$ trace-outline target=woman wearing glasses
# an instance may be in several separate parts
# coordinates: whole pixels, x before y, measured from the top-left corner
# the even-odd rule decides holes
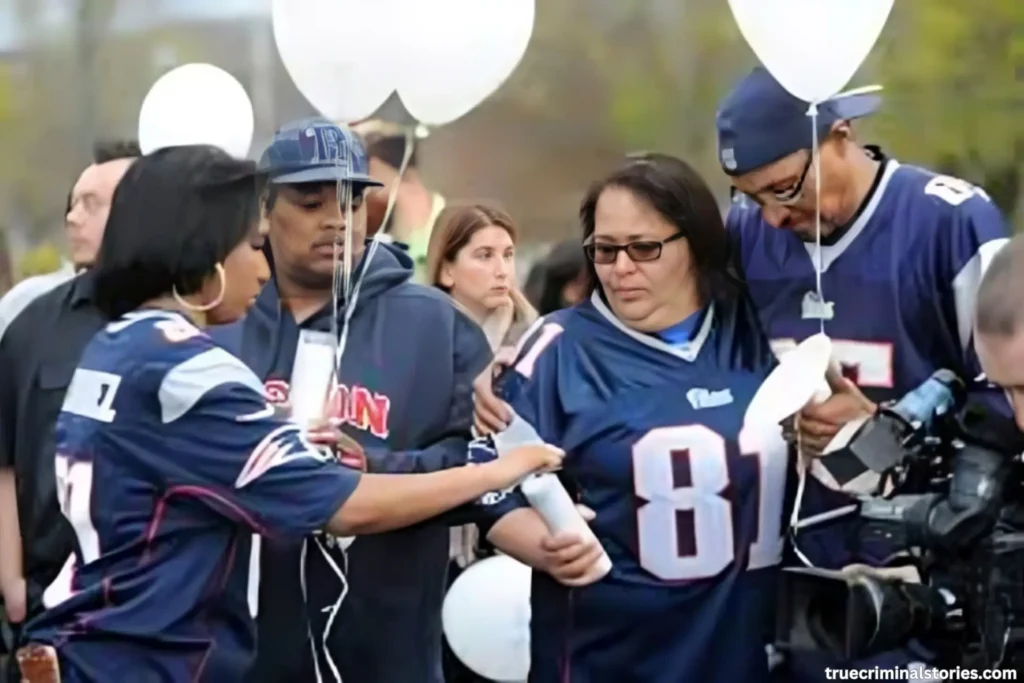
[[[711,680],[755,682],[767,680],[766,638],[782,544],[781,523],[788,458],[779,429],[747,429],[743,423],[746,406],[775,362],[742,286],[730,269],[726,234],[715,199],[701,177],[685,163],[665,154],[632,156],[591,186],[581,205],[582,239],[591,281],[591,297],[578,306],[546,316],[528,332],[511,369],[496,381],[510,429],[495,442],[500,449],[516,441],[542,440],[566,450],[561,480],[580,503],[596,513],[590,525],[614,568],[605,576],[594,570],[602,549],[567,534],[554,533],[518,493],[489,501],[489,539],[499,549],[534,568],[531,613],[531,681],[695,683]]]

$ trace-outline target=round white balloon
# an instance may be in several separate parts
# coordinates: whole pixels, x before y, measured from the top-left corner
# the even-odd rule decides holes
[[[141,149],[144,154],[167,147],[196,144],[215,145],[235,157],[243,158],[248,155],[254,132],[254,115],[251,101],[243,86],[229,73],[211,64],[193,63],[175,68],[156,81],[145,98],[140,111],[138,136]]]
[[[418,120],[427,125],[443,125],[462,117],[494,93],[513,72],[524,56],[532,35],[535,17],[535,0],[502,0],[498,3],[475,0],[412,0],[404,5],[406,38],[401,48],[409,55],[408,66],[399,72],[398,92],[408,111]]]
[[[405,22],[398,0],[272,0],[273,35],[283,64],[300,93],[324,116],[332,120],[349,123],[365,119],[372,115],[396,88],[396,74],[401,71],[407,54],[401,37],[387,33]]]
[[[763,382],[748,405],[744,420],[745,424],[762,425],[775,425],[799,411],[821,391],[829,365],[832,351],[831,341],[826,335],[819,333],[808,338],[780,357],[778,365]]]
[[[808,102],[822,102],[843,89],[868,55],[880,35],[894,4],[894,0],[729,0],[730,7],[743,35],[761,62],[784,87],[797,97]]]
[[[468,567],[455,581],[447,593],[442,612],[444,633],[455,655],[469,668],[479,675],[501,683],[519,683],[527,680],[530,662],[530,641],[529,637],[531,574],[530,568],[507,556],[497,555],[480,561]]]

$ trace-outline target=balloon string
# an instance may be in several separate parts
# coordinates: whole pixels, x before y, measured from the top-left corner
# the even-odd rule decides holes
[[[815,216],[815,267],[816,289],[819,306],[819,318],[820,332],[824,335],[825,305],[822,283],[822,247],[821,240],[822,234],[820,198],[821,190],[820,156],[818,134],[818,111],[816,103],[812,102],[807,112],[812,124],[812,161],[813,165],[816,207]],[[803,453],[802,442],[799,429],[797,429],[797,462],[798,484],[789,522],[789,533],[793,549],[799,560],[809,567],[815,566],[806,555],[802,552],[797,543],[797,536],[799,532],[799,515],[802,505],[809,469]]]
[[[332,259],[332,309],[334,313],[331,317],[330,324],[331,337],[335,345],[334,354],[335,361],[334,368],[335,379],[340,368],[339,364],[342,351],[341,346],[343,330],[339,329],[338,316],[342,303],[339,299],[339,294],[343,295],[345,306],[349,306],[352,290],[352,272],[353,250],[352,233],[350,229],[352,222],[352,184],[340,179],[336,185],[336,194],[339,203],[338,208],[344,217],[344,232],[342,254],[339,260],[336,238]],[[343,177],[351,177],[350,162],[346,159]],[[334,383],[329,390],[333,393]]]
[[[340,306],[339,293],[342,289],[342,284],[341,280],[344,276],[342,269],[342,263],[339,259],[337,247],[337,240],[335,239],[334,246],[332,253],[332,286],[331,309],[335,314],[331,315],[330,326],[331,338],[336,346],[339,336],[339,332],[337,314]],[[342,194],[344,190],[344,186],[342,182],[338,181],[336,186],[337,196],[339,200],[339,210],[341,210]],[[337,355],[337,348],[335,345],[335,358]],[[333,382],[329,390],[333,392]],[[333,368],[336,372],[337,367]]]
[[[822,284],[823,263],[822,258],[822,241],[821,190],[820,155],[818,135],[818,111],[816,103],[811,103],[808,113],[812,122],[812,156],[814,171],[816,208],[815,215],[815,221],[816,257],[815,262],[816,290],[820,307],[819,324],[821,333],[825,334],[825,302]]]
[[[363,281],[381,241],[382,236],[380,232],[373,239],[364,257],[365,266],[361,270],[352,287],[351,284],[352,256],[351,249],[350,232],[346,229],[345,252],[347,256],[346,282],[349,286],[346,290],[343,319],[339,329],[337,313],[332,318],[332,334],[335,341],[335,378],[339,376],[343,356],[347,343],[350,322],[357,305]],[[404,157],[395,181],[389,191],[388,206],[381,224],[383,229],[394,208],[397,198],[398,190],[412,157],[416,139],[414,128],[409,128],[406,133]],[[346,225],[351,225],[352,217],[352,201],[348,197],[346,207]],[[336,305],[334,309],[338,313],[340,307]]]
[[[382,229],[388,225],[388,221],[391,216],[397,201],[398,191],[408,167],[415,149],[416,141],[416,131],[415,127],[408,127],[405,132],[405,146],[402,163],[398,170],[396,179],[389,191],[388,202],[385,214],[380,225]]]
[[[334,353],[333,381],[330,386],[328,399],[333,395],[340,368],[340,359],[343,352],[343,343],[344,329],[339,327],[338,316],[341,306],[339,299],[339,289],[343,293],[346,308],[351,302],[353,259],[353,241],[351,227],[353,223],[352,207],[354,190],[352,183],[342,179],[353,177],[352,158],[347,155],[341,163],[344,167],[336,186],[339,212],[343,215],[344,229],[342,256],[339,263],[337,245],[337,233],[335,238],[332,261],[332,313],[330,323],[331,337],[335,346]]]
[[[344,213],[344,232],[342,256],[339,264],[336,234],[332,260],[332,313],[330,321],[331,336],[335,346],[332,378],[323,408],[324,416],[329,418],[334,416],[328,414],[329,405],[340,379],[341,362],[347,342],[349,323],[355,308],[361,284],[367,268],[363,268],[354,287],[352,281],[354,250],[352,227],[354,219],[353,215],[354,187],[350,181],[338,180],[336,187],[339,211]],[[327,641],[337,613],[348,592],[347,579],[320,545],[317,545],[338,576],[342,584],[342,591],[333,606],[329,608],[330,615],[322,635],[325,659],[337,683],[342,683],[342,677],[326,646]],[[305,558],[307,546],[305,540],[302,549],[302,562],[303,600],[308,610],[309,606],[305,591]],[[310,640],[313,652],[316,679],[318,683],[323,681],[311,631]],[[353,172],[351,156],[344,160],[343,178],[352,178]],[[344,319],[340,326],[338,321],[340,311],[339,290],[344,292]],[[365,257],[368,265],[379,241],[375,240]],[[347,558],[344,547],[341,554]],[[389,196],[389,212],[391,202]]]
[[[344,283],[345,287],[344,291],[345,301],[348,302],[351,297],[352,289],[352,281],[354,250],[352,231],[351,227],[353,223],[353,210],[354,190],[350,183],[346,185],[344,194],[345,222],[345,228],[343,252],[344,258]]]

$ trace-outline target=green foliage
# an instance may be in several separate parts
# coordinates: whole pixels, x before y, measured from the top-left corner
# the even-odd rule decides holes
[[[132,137],[136,132],[139,108],[147,91],[167,64],[158,64],[160,50],[174,55],[179,63],[208,60],[189,33],[191,27],[160,27],[147,31],[113,33],[110,27],[111,19],[129,0],[73,0],[69,23],[45,26],[44,4],[38,0],[9,0],[28,47],[16,62],[13,86],[7,87],[8,74],[0,64],[0,144],[6,152],[0,160],[0,202],[5,190],[9,191],[8,207],[0,207],[0,215],[15,215],[23,225],[27,225],[30,239],[45,237],[61,224],[65,194],[87,163],[93,142],[98,138]],[[7,101],[15,102],[16,123],[9,123],[5,116]],[[133,5],[155,7],[156,0],[130,0]],[[13,89],[16,99],[7,95]]]
[[[668,11],[665,6],[645,2],[634,8],[627,24],[616,28],[614,38],[621,45],[605,64],[610,92],[609,122],[618,137],[629,147],[659,148],[699,159],[709,152],[714,159],[713,117],[717,100],[743,70],[752,64],[752,58],[739,36],[727,6],[723,3],[684,2],[679,11]]]
[[[717,102],[756,59],[740,34],[726,2],[711,0],[656,2],[652,0],[620,0],[600,12],[593,0],[564,0],[539,6],[538,30],[530,52],[544,63],[531,73],[531,80],[558,82],[544,105],[564,116],[603,120],[609,142],[620,149],[654,148],[679,154],[698,165],[705,177],[722,191],[724,186],[715,156],[714,115]],[[1007,213],[1015,210],[1024,222],[1024,33],[1024,0],[908,0],[898,3],[875,50],[850,87],[880,82],[885,88],[883,112],[863,124],[865,141],[878,141],[899,158],[956,174],[983,185]],[[556,59],[561,66],[557,73],[550,68]],[[575,105],[586,101],[587,110]]]
[[[49,273],[60,269],[62,265],[61,252],[51,243],[44,243],[26,252],[19,262],[17,270],[20,280],[31,276]]]
[[[1002,209],[1024,216],[1024,128],[1020,124],[1024,106],[1024,3],[1019,0],[979,0],[969,3],[958,0],[931,0],[898,3],[869,66],[886,89],[886,107],[871,128],[901,157],[961,175],[986,186]]]
[[[0,62],[0,146],[6,151],[0,158],[0,183],[7,185],[16,180],[24,171],[19,157],[22,148],[20,127],[24,119],[24,109],[20,98],[17,80],[12,72],[12,65]]]
[[[593,76],[604,95],[604,105],[591,115],[602,117],[606,133],[614,145],[624,150],[655,149],[680,155],[695,164],[712,184],[725,192],[725,181],[718,168],[714,127],[716,103],[738,76],[755,61],[739,34],[726,3],[715,0],[688,0],[684,2],[652,2],[648,0],[620,0],[602,21],[593,21],[574,33],[574,39],[583,42],[583,46],[563,45],[564,51],[586,54]]]

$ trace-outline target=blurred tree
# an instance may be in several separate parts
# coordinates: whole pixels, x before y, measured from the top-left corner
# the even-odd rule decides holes
[[[12,265],[5,232],[0,231],[0,296],[10,289],[14,282],[14,275],[12,271]]]
[[[978,0],[969,4],[958,0],[929,0],[925,2],[898,3],[870,64],[886,89],[884,112],[872,124],[872,129],[901,157],[961,176],[984,186],[1004,211],[1017,216],[1018,227],[1024,219],[1024,127],[1020,126],[1024,110],[1024,3],[1019,0]]]
[[[24,143],[22,133],[25,120],[24,111],[17,89],[13,65],[0,63],[0,147],[6,151],[0,158],[0,209],[9,209],[14,205],[24,168],[22,162]],[[9,220],[0,225],[0,291],[5,291],[12,283],[12,268],[8,232]]]
[[[560,117],[575,127],[563,135],[577,143],[587,136],[605,147],[623,151],[650,147],[678,154],[695,164],[714,187],[724,193],[726,187],[715,156],[714,114],[717,101],[756,59],[740,34],[726,3],[713,0],[618,0],[606,3],[568,0],[540,5],[533,44],[504,97],[552,117]],[[1024,112],[1024,3],[1019,0],[932,0],[897,4],[881,40],[851,86],[880,81],[886,87],[884,112],[865,123],[871,139],[881,140],[898,157],[962,176],[985,186],[1005,212],[1017,211],[1019,222],[1024,220],[1024,130],[1019,123]]]
[[[52,243],[46,242],[26,252],[19,261],[17,272],[20,280],[31,276],[45,274],[59,270],[62,265],[61,253]]]
[[[66,192],[89,156],[85,138],[92,135],[96,127],[93,91],[100,76],[95,67],[95,48],[117,8],[118,0],[78,0],[64,7],[65,21],[47,21],[47,15],[53,7],[35,0],[13,0],[19,23],[18,82],[23,118],[19,131],[21,143],[16,160],[21,170],[14,182],[14,205],[11,212],[17,219],[22,234],[19,241],[31,243],[60,225]]]
[[[674,152],[703,168],[710,181],[719,175],[714,127],[714,116],[718,100],[741,73],[753,64],[753,57],[743,42],[726,5],[712,0],[687,0],[675,3],[632,2],[632,11],[624,16],[615,33],[632,49],[615,49],[603,66],[609,80],[612,93],[610,115],[613,128],[628,146]]]
[[[140,104],[153,81],[174,64],[168,62],[168,54],[181,63],[203,56],[190,32],[178,26],[157,26],[119,21],[121,14],[129,5],[129,0],[75,0],[63,22],[44,22],[45,4],[34,0],[6,0],[15,3],[25,43],[17,57],[15,85],[19,93],[21,119],[17,128],[18,150],[6,160],[16,169],[11,182],[13,205],[8,210],[26,227],[22,242],[35,242],[39,237],[53,234],[61,223],[66,193],[85,165],[94,139],[134,135]],[[161,0],[130,0],[131,10],[141,17],[152,16]],[[3,75],[0,71],[0,131],[2,127],[3,95]]]
[[[0,160],[0,186],[6,185],[20,173],[21,169],[17,161],[17,154],[21,139],[20,127],[24,122],[24,110],[18,90],[15,72],[17,68],[10,64],[0,63],[0,145],[6,152]]]
[[[437,131],[424,149],[444,149],[445,153],[430,157],[436,176],[452,178],[452,188],[469,189],[472,195],[500,196],[523,221],[525,234],[550,240],[574,232],[576,208],[583,188],[624,152],[648,148],[678,154],[695,165],[724,198],[728,187],[717,161],[714,115],[717,100],[754,58],[737,31],[727,5],[717,0],[563,0],[538,4],[534,35],[524,60],[506,86],[457,125]],[[497,158],[475,160],[486,151],[497,152]]]

